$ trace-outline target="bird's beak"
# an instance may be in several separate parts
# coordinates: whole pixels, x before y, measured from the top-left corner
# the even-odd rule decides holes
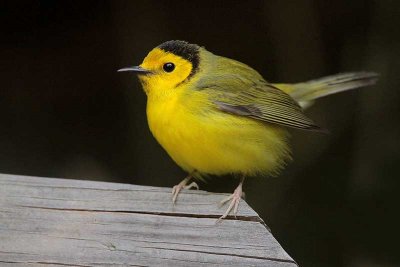
[[[140,66],[132,66],[134,67],[130,67],[119,69],[118,72],[124,72],[129,71],[136,72],[138,74],[148,74],[152,73],[151,71],[144,68]]]

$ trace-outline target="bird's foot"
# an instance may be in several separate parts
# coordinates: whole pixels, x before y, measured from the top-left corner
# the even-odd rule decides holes
[[[174,205],[179,194],[182,189],[190,189],[195,188],[198,190],[199,190],[199,186],[194,182],[190,182],[192,183],[188,184],[190,180],[193,177],[189,176],[188,176],[177,185],[175,185],[172,189],[172,201]]]
[[[244,196],[244,192],[242,190],[243,179],[235,190],[233,194],[226,198],[221,201],[220,204],[222,206],[226,203],[230,201],[230,203],[226,211],[217,221],[217,223],[226,218],[232,210],[235,217],[238,211],[239,203],[241,199],[242,196]]]

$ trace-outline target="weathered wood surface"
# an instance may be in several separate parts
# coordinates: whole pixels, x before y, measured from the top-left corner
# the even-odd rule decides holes
[[[88,181],[44,178],[0,174],[0,266],[225,266],[261,266],[296,267],[296,264],[273,237],[257,214],[243,201],[240,203],[239,215],[236,219],[232,217],[216,225],[216,220],[226,208],[220,208],[217,204],[227,194],[218,194],[201,191],[187,190],[180,195],[175,206],[171,202],[170,189],[142,186]]]

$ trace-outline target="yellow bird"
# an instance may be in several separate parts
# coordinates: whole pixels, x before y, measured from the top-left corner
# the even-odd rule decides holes
[[[184,188],[198,187],[195,182],[190,183],[191,179],[198,179],[205,175],[220,175],[233,174],[241,177],[239,185],[231,196],[221,202],[225,203],[230,201],[230,205],[220,219],[226,218],[231,211],[236,215],[241,197],[244,178],[259,175],[277,175],[291,158],[288,142],[288,127],[307,130],[322,131],[317,125],[303,113],[303,109],[311,104],[312,100],[331,94],[373,84],[377,81],[377,73],[365,72],[344,73],[296,84],[277,84],[267,82],[258,72],[247,65],[235,60],[215,55],[202,47],[182,41],[168,41],[151,50],[140,66],[125,68],[118,71],[132,71],[137,73],[147,97],[147,116],[149,127],[153,135],[176,163],[188,173],[187,177],[177,185],[173,187],[172,196],[174,204],[180,191]]]

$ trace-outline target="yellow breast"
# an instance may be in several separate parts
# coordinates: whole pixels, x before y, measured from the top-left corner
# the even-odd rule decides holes
[[[175,162],[185,170],[191,172],[195,170],[201,173],[220,175],[232,173],[240,173],[248,175],[254,175],[260,173],[275,174],[289,157],[288,147],[285,139],[287,134],[285,130],[278,126],[269,125],[254,120],[225,113],[216,109],[201,91],[193,91],[188,88],[181,88],[170,97],[154,98],[149,95],[147,105],[147,116],[150,129],[155,137]]]

